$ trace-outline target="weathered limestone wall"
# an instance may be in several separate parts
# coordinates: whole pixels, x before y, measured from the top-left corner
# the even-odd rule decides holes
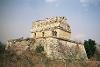
[[[34,44],[35,40],[31,38],[26,38],[28,39],[23,39],[19,40],[21,39],[16,39],[10,40],[8,41],[5,49],[11,52],[12,53],[16,53],[14,54],[20,55],[25,51],[28,49],[32,49],[31,48]]]
[[[33,22],[32,27],[32,31],[31,29],[32,35],[32,37],[35,38],[47,37],[51,37],[49,36],[54,37],[56,36],[53,35],[53,31],[56,31],[57,33],[57,37],[56,35],[57,38],[66,39],[70,39],[71,30],[70,27],[66,22],[67,22],[65,17],[53,17],[55,18],[50,18],[43,20],[41,20]],[[47,33],[48,33],[48,34],[47,35]]]
[[[44,47],[44,53],[46,53],[46,56],[49,58],[54,60],[55,59],[59,60],[68,59],[80,59],[78,60],[82,59],[87,60],[87,57],[83,44],[70,40],[63,40],[51,37],[46,37],[48,38],[39,38],[35,40],[33,39],[31,40],[27,39],[29,40],[24,40],[24,39],[21,41],[12,40],[7,43],[8,46],[6,46],[6,49],[18,55],[21,55],[25,50],[29,49],[35,51],[36,51],[37,46],[41,46],[40,45]]]
[[[44,51],[46,54],[48,58],[53,59],[82,59],[82,57],[85,61],[87,58],[87,56],[83,45],[79,43],[74,43],[70,41],[72,40],[68,41],[61,40],[54,38],[49,37],[47,38],[41,38],[37,39],[33,47],[34,47],[34,50],[37,48],[35,47],[40,45],[44,47]]]
[[[64,40],[70,39],[71,34],[62,30],[58,29],[55,29],[56,32],[57,30],[57,38],[66,39]]]
[[[34,39],[36,39],[36,43],[35,41],[33,48],[35,51],[37,47],[38,46],[40,45],[44,47],[44,52],[46,53],[47,57],[51,58],[52,59],[81,59],[79,58],[87,59],[86,53],[83,45],[80,43],[70,40],[71,32],[71,30],[69,24],[65,23],[67,22],[65,17],[55,17],[51,18],[48,18],[43,20],[35,21],[33,23],[32,28],[32,32],[31,30]]]
[[[48,31],[50,30],[44,32],[44,37],[51,37],[52,35],[52,31]]]
[[[32,27],[32,29],[33,27],[32,32],[41,31],[51,28],[56,27],[61,25],[59,24],[62,24],[66,22],[66,18],[64,17],[54,17],[52,18],[47,18],[43,20],[33,21]],[[66,28],[66,27],[65,26],[65,28]]]
[[[32,39],[34,40],[27,39],[23,40],[24,39],[18,39],[18,41],[16,40],[9,41],[8,44],[7,49],[10,49],[16,52],[21,52],[22,50],[22,52],[27,49],[30,48],[28,49],[33,49],[35,52],[38,46],[42,46],[44,48],[43,52],[45,53],[48,58],[53,59],[71,59],[69,60],[74,59],[82,59],[87,60],[87,56],[83,45],[82,43],[79,43],[75,41],[70,40],[71,32],[70,26],[66,23],[66,18],[64,17],[56,17],[54,18],[47,18],[44,20],[35,21],[32,26],[32,32],[31,30],[32,35]]]
[[[53,31],[49,30],[48,31],[38,32],[32,33],[33,36],[31,37],[35,38],[48,37],[54,37],[62,39],[66,40],[69,39],[70,39],[71,34],[63,30],[57,29],[53,30],[57,32],[58,33],[54,36],[53,33]]]
[[[36,38],[40,38],[43,37],[43,33],[41,32],[36,32]]]

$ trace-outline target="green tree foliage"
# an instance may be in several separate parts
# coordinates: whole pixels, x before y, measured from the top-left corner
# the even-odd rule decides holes
[[[91,39],[86,40],[84,41],[84,45],[88,58],[90,58],[94,56],[96,49],[95,45],[96,45],[95,41]]]
[[[5,50],[5,45],[4,44],[0,42],[0,59],[3,59]]]
[[[40,45],[36,47],[36,52],[38,53],[42,53],[40,52],[44,51],[44,47]]]

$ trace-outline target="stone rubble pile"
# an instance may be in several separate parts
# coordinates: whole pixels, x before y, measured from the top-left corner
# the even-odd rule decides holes
[[[25,51],[28,49],[31,49],[31,46],[34,45],[35,40],[31,38],[25,38],[27,39],[20,38],[18,39],[13,39],[8,41],[7,43],[6,50],[7,50],[18,55],[20,55]]]

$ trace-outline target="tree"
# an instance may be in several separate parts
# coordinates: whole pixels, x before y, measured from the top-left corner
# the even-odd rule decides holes
[[[96,45],[95,41],[91,39],[88,39],[88,41],[86,40],[84,41],[84,45],[88,58],[90,58],[94,56],[96,49],[95,45]]]
[[[3,54],[4,54],[5,49],[5,45],[4,44],[0,42],[0,55]]]
[[[4,59],[5,47],[5,45],[4,44],[0,42],[0,61],[1,63]]]

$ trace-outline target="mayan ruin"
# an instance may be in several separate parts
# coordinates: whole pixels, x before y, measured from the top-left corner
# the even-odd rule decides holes
[[[0,67],[100,67],[100,19],[100,0],[0,0]]]
[[[16,53],[20,54],[27,49],[29,49],[35,51],[36,51],[37,48],[41,46],[42,48],[42,50],[38,53],[45,53],[48,58],[53,59],[57,59],[61,60],[66,59],[82,59],[87,60],[87,56],[83,45],[82,43],[71,40],[70,41],[71,35],[71,28],[67,21],[66,17],[50,17],[52,18],[47,18],[43,20],[39,20],[35,21],[32,22],[32,26],[31,33],[32,37],[27,39],[25,39],[21,38],[17,40],[18,39],[9,40],[7,43],[6,49],[9,50],[10,50],[10,49],[15,51]]]

